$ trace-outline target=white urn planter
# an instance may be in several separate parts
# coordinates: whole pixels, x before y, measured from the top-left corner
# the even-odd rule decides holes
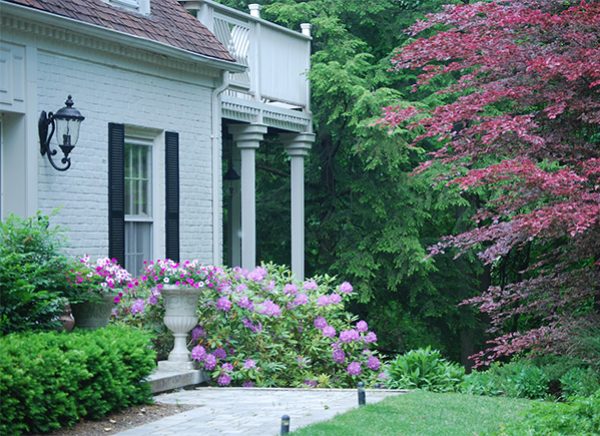
[[[158,363],[159,369],[169,371],[178,371],[194,369],[190,352],[187,348],[187,337],[189,332],[197,325],[198,319],[196,311],[199,297],[202,290],[198,288],[172,285],[165,285],[162,291],[162,295],[165,303],[165,310],[164,323],[173,334],[174,338],[174,346],[168,357],[168,361],[161,361]]]

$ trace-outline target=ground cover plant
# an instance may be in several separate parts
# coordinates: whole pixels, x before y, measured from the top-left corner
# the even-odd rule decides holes
[[[128,302],[120,311],[119,317],[127,322],[145,326],[152,330],[165,333],[162,320],[163,308],[161,290],[165,284],[176,284],[203,288],[198,307],[200,324],[192,332],[192,358],[211,374],[213,381],[220,385],[303,387],[354,387],[359,380],[373,386],[384,375],[381,371],[381,358],[374,347],[378,338],[365,322],[345,311],[344,304],[353,290],[349,282],[339,283],[330,276],[317,277],[301,282],[295,281],[287,268],[270,264],[248,271],[201,265],[198,261],[173,262],[168,260],[149,262],[139,282],[139,286],[125,296]]]
[[[460,435],[489,434],[496,431],[502,426],[507,426],[520,422],[522,413],[530,407],[531,401],[519,399],[503,398],[492,398],[451,393],[431,393],[422,391],[399,395],[339,416],[330,421],[312,425],[294,432],[295,435],[325,436],[356,436],[368,434],[379,435],[397,434],[406,435]]]
[[[143,382],[155,367],[155,353],[150,347],[149,335],[141,330],[122,326],[111,326],[92,331],[15,333],[0,337],[0,410],[0,435],[18,435],[24,433],[45,433],[59,428],[71,426],[83,418],[97,419],[113,411],[150,401],[151,397],[149,384]]]

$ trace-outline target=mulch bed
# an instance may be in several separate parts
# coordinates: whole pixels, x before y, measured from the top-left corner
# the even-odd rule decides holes
[[[91,436],[110,435],[157,420],[198,407],[193,405],[151,404],[153,405],[135,406],[130,408],[107,416],[101,420],[97,421],[93,421],[83,420],[70,429],[61,429],[49,435],[54,436]]]

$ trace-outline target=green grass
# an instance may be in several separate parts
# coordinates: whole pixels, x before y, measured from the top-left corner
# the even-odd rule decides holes
[[[313,436],[324,435],[328,436],[401,435],[481,435],[499,430],[501,426],[520,420],[522,411],[530,406],[533,401],[500,397],[488,397],[449,393],[439,394],[424,392],[413,392],[403,395],[399,395],[371,405],[340,415],[329,421],[309,426],[292,433],[297,436],[308,435]]]

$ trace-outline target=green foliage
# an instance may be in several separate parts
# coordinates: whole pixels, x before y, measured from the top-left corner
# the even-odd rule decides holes
[[[505,435],[557,435],[595,435],[600,434],[600,390],[588,397],[578,397],[568,403],[555,403],[543,402],[535,404],[528,411],[524,420],[506,427],[498,434]]]
[[[438,350],[433,350],[429,347],[422,349],[412,350],[404,354],[397,357],[394,361],[390,362],[387,371],[389,378],[387,384],[389,388],[414,389],[421,389],[434,392],[446,392],[455,391],[464,376],[464,369],[458,365],[447,361],[443,358]]]
[[[434,94],[450,77],[441,79],[416,93],[411,88],[415,81],[415,72],[389,73],[390,58],[396,48],[405,44],[410,37],[403,31],[426,13],[435,11],[448,1],[438,0],[412,1],[383,0],[263,0],[262,16],[295,30],[303,22],[313,23],[311,85],[313,114],[317,138],[306,164],[306,256],[309,275],[328,274],[348,278],[358,292],[353,312],[377,325],[383,349],[401,353],[413,347],[435,345],[456,361],[474,352],[475,338],[482,337],[482,327],[472,308],[455,306],[463,299],[477,294],[485,280],[481,264],[476,257],[466,257],[453,262],[452,253],[427,260],[427,247],[443,236],[463,227],[473,205],[456,191],[432,188],[432,180],[408,175],[427,155],[444,144],[426,143],[419,147],[406,146],[419,132],[399,129],[390,134],[375,124],[384,106],[413,104],[425,108],[434,107],[450,97]],[[289,263],[289,239],[280,237],[289,233],[289,163],[279,143],[266,143],[257,156],[257,254],[260,259],[281,264]],[[244,10],[255,0],[220,0],[224,4]],[[419,342],[409,333],[419,330]],[[407,320],[414,320],[415,327],[408,326]],[[441,167],[437,175],[446,176]]]
[[[461,384],[460,389],[462,392],[479,395],[505,395],[511,397],[537,399],[547,398],[550,379],[542,369],[532,363],[525,360],[516,360],[510,363],[504,365],[495,362],[487,371],[479,372],[473,372],[465,376]]]
[[[16,333],[0,338],[0,399],[0,434],[43,433],[73,425],[82,418],[98,419],[110,412],[136,404],[148,402],[151,398],[149,384],[141,382],[148,376],[155,366],[155,356],[149,347],[149,339],[147,333],[131,328],[112,326],[101,330],[68,333]]]
[[[583,397],[590,396],[596,391],[600,390],[600,379],[599,374],[595,372],[592,368],[582,369],[584,368],[573,368],[564,374],[560,379],[563,399],[571,399],[578,396]]]
[[[0,334],[20,331],[54,329],[60,326],[59,317],[63,311],[66,300],[61,297],[63,289],[68,285],[64,273],[68,261],[60,252],[62,241],[60,232],[55,228],[50,228],[49,217],[39,214],[35,216],[25,219],[12,215],[0,224]]]

